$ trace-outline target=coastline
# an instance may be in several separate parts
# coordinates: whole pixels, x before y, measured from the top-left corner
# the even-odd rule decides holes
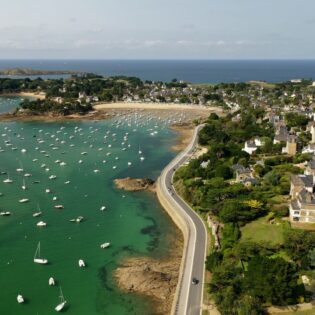
[[[116,109],[135,109],[158,110],[188,110],[196,111],[205,112],[209,115],[212,112],[216,112],[222,115],[223,111],[222,107],[217,107],[198,105],[187,104],[167,103],[142,102],[135,102],[131,103],[123,102],[110,103],[104,102],[99,102],[94,104],[94,108],[97,110]]]
[[[14,96],[25,97],[29,97],[42,100],[46,98],[46,95],[41,93],[29,92],[21,92],[17,93],[8,93],[0,94],[0,96]]]
[[[163,194],[160,185],[160,179],[156,183],[155,193],[159,203],[170,218],[176,230],[176,238],[169,241],[175,245],[169,249],[169,253],[166,257],[159,259],[153,258],[149,256],[127,258],[122,261],[116,270],[114,276],[117,282],[118,287],[124,291],[147,297],[151,300],[155,314],[174,314],[176,298],[179,289],[178,282],[184,266],[184,257],[186,250],[188,235],[187,225],[174,209],[167,198]],[[170,127],[178,133],[175,145],[171,146],[171,150],[180,151],[184,149],[192,139],[194,126],[190,123],[178,124]]]

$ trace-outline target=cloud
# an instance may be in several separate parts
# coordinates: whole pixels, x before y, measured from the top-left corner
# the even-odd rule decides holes
[[[94,40],[86,39],[79,39],[74,42],[74,46],[78,48],[83,48],[88,47],[95,46],[99,44],[100,43]]]
[[[164,44],[164,41],[160,40],[147,40],[143,42],[143,45],[147,47],[151,47],[160,46]]]
[[[189,46],[194,45],[194,42],[189,40],[178,40],[180,41],[177,41],[176,40],[175,45],[182,46]]]

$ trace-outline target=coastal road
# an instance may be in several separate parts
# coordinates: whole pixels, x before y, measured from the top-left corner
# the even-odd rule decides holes
[[[202,129],[204,125],[200,125],[195,129],[192,140],[185,150],[172,160],[168,166],[163,171],[160,177],[160,186],[163,194],[168,200],[172,206],[182,218],[187,226],[188,231],[187,244],[183,259],[184,259],[182,273],[179,278],[178,291],[175,312],[176,315],[180,315],[184,314],[191,315],[200,315],[202,311],[205,265],[207,241],[207,232],[203,221],[195,212],[176,192],[172,184],[174,174],[177,168],[181,166],[189,160],[195,149],[198,142],[198,132]],[[193,277],[199,280],[199,284],[192,284]]]

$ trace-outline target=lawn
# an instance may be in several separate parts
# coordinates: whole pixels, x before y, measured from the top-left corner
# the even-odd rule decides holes
[[[248,224],[241,228],[241,242],[249,241],[258,242],[265,241],[275,245],[279,244],[283,244],[283,233],[285,222],[276,221],[272,224],[267,222],[266,217],[263,217]]]

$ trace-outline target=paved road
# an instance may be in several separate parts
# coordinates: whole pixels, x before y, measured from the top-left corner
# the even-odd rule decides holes
[[[184,267],[181,279],[179,279],[179,283],[180,287],[178,299],[175,312],[176,315],[181,315],[185,314],[190,315],[197,315],[201,314],[202,309],[204,278],[207,238],[207,232],[204,223],[200,218],[181,197],[177,194],[172,185],[172,181],[175,170],[188,160],[196,147],[198,139],[197,134],[204,125],[200,125],[195,129],[192,141],[185,150],[174,159],[163,171],[160,178],[161,188],[164,194],[170,201],[172,205],[186,222],[188,229],[188,243],[186,252],[184,256]],[[192,278],[196,277],[200,282],[196,285],[192,284]]]

